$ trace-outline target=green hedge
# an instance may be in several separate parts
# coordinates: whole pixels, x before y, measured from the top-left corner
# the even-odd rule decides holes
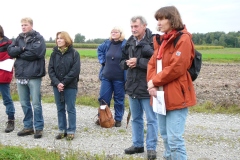
[[[221,46],[207,46],[199,45],[195,45],[195,49],[198,50],[203,50],[216,49],[222,49],[225,47]]]
[[[94,49],[98,49],[96,48],[100,45],[99,44],[87,43],[74,43],[73,46],[75,48],[83,48]],[[207,46],[199,45],[195,45],[195,49],[199,50],[214,49],[222,49],[225,47],[221,46]],[[46,47],[48,48],[52,48],[56,46],[56,44],[54,43],[46,43]]]
[[[87,43],[74,43],[73,46],[75,48],[85,48],[94,49],[98,49],[96,48],[100,45],[99,44]],[[52,48],[56,46],[56,43],[46,43],[46,47],[48,48]]]

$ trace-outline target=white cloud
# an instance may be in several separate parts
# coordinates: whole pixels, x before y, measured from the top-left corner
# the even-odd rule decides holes
[[[131,35],[130,28],[130,18],[135,15],[142,15],[147,19],[149,28],[155,33],[156,33],[155,27],[157,22],[154,18],[155,11],[161,7],[168,5],[175,5],[180,11],[183,21],[190,32],[199,33],[204,33],[218,31],[222,31],[226,32],[233,31],[240,31],[240,21],[238,20],[240,15],[240,0],[203,0],[199,1],[185,0],[152,0],[148,1],[144,0],[124,0],[120,1],[112,0],[90,0],[86,1],[80,0],[77,1],[73,0],[64,1],[66,0],[33,1],[29,0],[13,0],[11,1],[2,1],[1,4],[2,8],[0,12],[4,13],[0,18],[0,23],[3,27],[5,31],[5,35],[10,38],[15,37],[21,32],[20,19],[27,16],[33,18],[34,24],[34,29],[40,32],[46,39],[55,38],[55,34],[59,31],[67,31],[74,38],[75,34],[80,33],[86,37],[86,39],[103,38],[108,38],[111,28],[115,26],[121,26],[124,30],[127,38]]]

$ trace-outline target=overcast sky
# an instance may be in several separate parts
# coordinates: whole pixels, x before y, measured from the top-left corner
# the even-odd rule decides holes
[[[203,33],[221,31],[227,33],[231,31],[240,31],[240,0],[117,0],[44,0],[40,1],[30,0],[13,0],[9,1],[5,0],[0,2],[1,8],[0,24],[4,29],[6,36],[10,38],[14,37],[16,38],[21,31],[21,25],[20,20],[24,17],[31,17],[33,20],[33,28],[42,34],[47,41],[51,37],[55,40],[55,36],[58,31],[67,31],[73,39],[77,33],[80,33],[86,37],[86,39],[105,38],[109,37],[111,29],[115,26],[119,26],[123,28],[127,38],[131,35],[130,24],[130,17],[137,15],[141,15],[145,17],[148,23],[148,28],[157,34],[156,27],[157,21],[155,20],[154,15],[155,11],[164,6],[173,5],[177,7],[189,32],[194,33]]]

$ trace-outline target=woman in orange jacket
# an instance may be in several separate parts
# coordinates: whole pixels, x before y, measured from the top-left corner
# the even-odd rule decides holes
[[[167,159],[173,159],[171,160],[179,159],[183,160],[187,159],[186,151],[183,136],[186,119],[188,112],[188,107],[192,106],[196,104],[196,97],[194,87],[188,69],[190,68],[194,55],[194,45],[191,39],[191,34],[187,30],[176,7],[172,6],[166,6],[168,7],[163,7],[156,11],[155,18],[158,22],[158,31],[163,32],[163,35],[157,35],[153,38],[154,48],[154,53],[148,64],[147,72],[148,90],[150,95],[156,97],[157,95],[157,91],[162,90],[164,91],[164,97],[166,108],[166,115],[158,114],[159,126],[160,133],[164,143],[165,151],[163,156]],[[175,45],[177,36],[179,39]]]

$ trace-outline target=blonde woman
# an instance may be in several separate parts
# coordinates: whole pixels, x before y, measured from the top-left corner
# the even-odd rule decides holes
[[[56,37],[56,45],[53,49],[50,59],[48,69],[48,73],[51,80],[51,84],[53,87],[55,102],[57,107],[57,111],[58,121],[59,132],[55,138],[60,139],[66,137],[67,140],[73,140],[75,134],[76,128],[76,114],[75,103],[77,94],[79,77],[80,71],[80,57],[78,51],[74,49],[72,45],[73,43],[71,38],[67,32],[63,31],[61,32],[57,32]],[[66,111],[68,115],[68,119],[67,121]]]
[[[114,102],[114,107],[115,113],[114,117],[115,121],[115,127],[120,127],[124,112],[124,103],[125,93],[124,89],[125,79],[125,74],[124,70],[121,69],[119,65],[121,57],[122,57],[122,49],[126,42],[125,37],[125,36],[122,29],[118,27],[115,27],[111,30],[109,39],[108,39],[98,47],[97,51],[98,57],[99,62],[102,66],[100,70],[99,77],[101,81],[101,84],[99,96],[98,101],[99,99],[100,104],[106,102],[110,107],[110,102],[113,96]],[[96,121],[96,124],[99,125],[99,121]]]

